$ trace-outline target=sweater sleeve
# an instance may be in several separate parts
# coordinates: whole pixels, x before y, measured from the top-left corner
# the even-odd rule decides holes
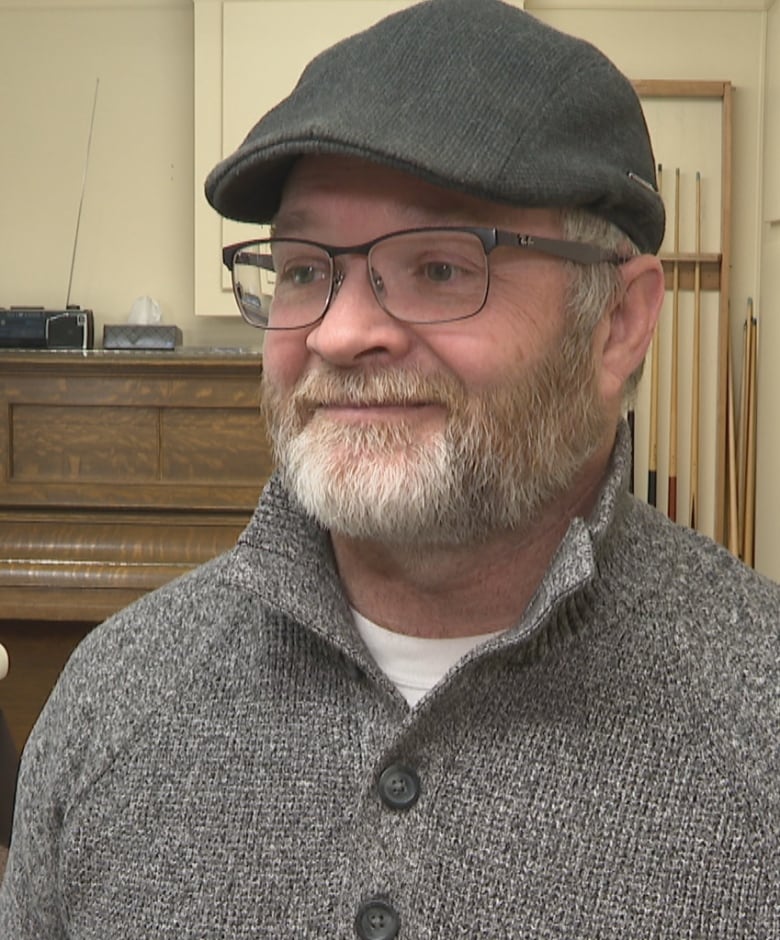
[[[80,806],[99,778],[142,732],[146,721],[165,700],[176,696],[179,684],[205,672],[211,644],[220,640],[216,611],[227,611],[236,592],[217,588],[211,569],[220,565],[219,559],[145,597],[93,630],[74,651],[41,713],[21,756],[9,861],[0,891],[0,940],[67,940],[70,934],[68,906],[81,887],[65,883],[63,873],[72,868],[64,854],[73,809]]]
[[[62,907],[60,887],[60,840],[64,815],[63,794],[67,786],[66,738],[73,735],[73,729],[64,727],[67,716],[73,716],[67,684],[63,683],[56,688],[40,716],[23,752],[18,781],[11,848],[4,879],[0,888],[0,936],[9,940],[64,940],[67,936]]]

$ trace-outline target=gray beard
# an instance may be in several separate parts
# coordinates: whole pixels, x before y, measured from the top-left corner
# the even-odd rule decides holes
[[[496,532],[528,529],[546,508],[570,489],[603,438],[606,418],[597,394],[589,338],[568,337],[563,347],[486,392],[472,393],[450,375],[423,376],[416,372],[347,370],[326,367],[308,375],[287,395],[264,380],[263,408],[282,482],[302,509],[326,529],[342,536],[401,546],[458,546],[483,542]],[[435,401],[447,409],[445,429],[419,436],[413,426],[400,423],[354,426],[331,421],[316,405],[338,401],[359,403]]]

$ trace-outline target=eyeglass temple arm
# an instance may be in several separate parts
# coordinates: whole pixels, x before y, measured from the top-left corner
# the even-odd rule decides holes
[[[496,231],[496,242],[500,245],[509,245],[536,251],[581,264],[591,264],[607,262],[615,264],[624,263],[628,258],[594,245],[587,243],[546,238],[538,236]]]
[[[262,255],[252,252],[243,251],[233,246],[228,246],[223,249],[223,263],[231,272],[236,264],[241,264],[249,266],[255,266],[270,271],[274,270],[272,257],[269,255]]]

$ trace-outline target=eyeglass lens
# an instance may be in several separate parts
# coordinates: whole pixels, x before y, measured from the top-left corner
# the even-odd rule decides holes
[[[434,323],[470,317],[480,310],[485,300],[488,282],[488,266],[482,242],[472,232],[430,231],[393,234],[375,243],[367,252],[369,280],[377,301],[388,314],[405,322]],[[342,253],[335,251],[335,261],[325,249],[302,241],[273,239],[242,248],[234,258],[233,279],[236,297],[246,319],[255,325],[270,329],[292,329],[316,323],[325,312],[347,268],[352,276],[365,276],[338,259]]]

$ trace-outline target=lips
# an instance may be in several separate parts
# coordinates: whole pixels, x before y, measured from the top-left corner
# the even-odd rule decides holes
[[[427,402],[391,401],[384,400],[365,402],[329,402],[312,405],[306,412],[307,416],[312,417],[317,414],[345,419],[366,420],[370,419],[379,421],[395,418],[399,419],[408,418],[410,414],[430,409],[442,410],[444,406],[438,403]]]
[[[429,406],[445,407],[443,402],[427,401],[389,400],[363,401],[355,401],[347,400],[345,401],[324,401],[314,404],[315,408],[332,409],[367,409],[400,408],[419,408]]]

